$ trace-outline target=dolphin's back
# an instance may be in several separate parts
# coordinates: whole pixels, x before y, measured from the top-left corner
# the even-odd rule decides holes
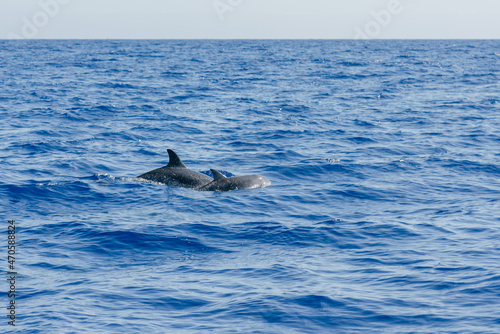
[[[169,163],[168,165],[143,174],[137,177],[155,182],[157,182],[171,186],[178,187],[197,188],[205,185],[213,181],[213,179],[207,175],[196,172],[189,169],[184,165],[178,155],[172,150],[168,149],[169,159]]]
[[[210,183],[203,186],[197,189],[201,191],[229,191],[241,189],[250,189],[267,186],[271,184],[270,180],[260,175],[250,175],[231,177],[226,177],[216,170],[212,169],[211,170],[214,175],[214,180]]]
[[[139,176],[140,178],[176,187],[198,188],[212,182],[213,179],[207,175],[203,174],[190,170],[186,168],[170,167],[163,167],[146,173]]]

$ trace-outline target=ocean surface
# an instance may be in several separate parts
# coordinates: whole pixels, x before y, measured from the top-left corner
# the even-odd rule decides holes
[[[500,333],[500,41],[270,41],[125,41],[45,41],[0,41],[0,205],[1,333],[326,333]],[[228,175],[260,174],[272,180],[270,187],[228,192],[204,192],[141,181],[136,176],[168,164],[167,149],[174,149],[189,168],[209,175],[212,167]],[[16,327],[8,325],[7,231],[10,218],[16,221]]]

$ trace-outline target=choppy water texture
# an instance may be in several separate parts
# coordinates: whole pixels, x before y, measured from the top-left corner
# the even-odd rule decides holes
[[[16,219],[18,226],[18,331],[24,333],[492,333],[500,333],[500,93],[500,41],[0,41],[0,81],[1,157],[0,198],[4,254],[6,250],[7,219]],[[142,182],[134,177],[168,163],[167,147],[175,150],[189,168],[208,174],[211,167],[233,175],[260,174],[271,179],[272,187],[228,192],[202,192]],[[3,315],[0,332],[12,331]],[[2,274],[8,266],[3,259]]]

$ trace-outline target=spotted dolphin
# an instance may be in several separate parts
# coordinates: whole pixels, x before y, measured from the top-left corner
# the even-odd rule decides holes
[[[170,186],[179,187],[184,187],[194,189],[196,189],[210,183],[214,180],[207,175],[190,170],[184,165],[178,155],[173,150],[169,149],[167,151],[169,155],[169,161],[168,165],[154,170],[138,176],[140,178],[165,184]]]
[[[215,169],[211,169],[212,174],[213,172],[214,177],[213,181],[196,189],[200,191],[229,191],[241,189],[250,189],[268,186],[272,183],[267,178],[259,175],[247,175],[243,176],[227,177]]]

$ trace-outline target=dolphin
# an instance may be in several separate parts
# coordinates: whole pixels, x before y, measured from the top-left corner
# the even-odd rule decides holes
[[[213,179],[207,175],[196,172],[189,169],[184,165],[178,155],[172,150],[168,148],[169,160],[168,165],[154,170],[138,176],[140,178],[165,184],[170,186],[179,187],[183,187],[195,189],[211,183]]]
[[[222,174],[218,171],[214,169],[211,169],[212,174],[213,172],[214,177],[213,181],[196,189],[200,191],[229,191],[241,189],[253,189],[253,188],[269,186],[271,183],[268,178],[258,175],[250,175],[231,177],[227,177]]]

